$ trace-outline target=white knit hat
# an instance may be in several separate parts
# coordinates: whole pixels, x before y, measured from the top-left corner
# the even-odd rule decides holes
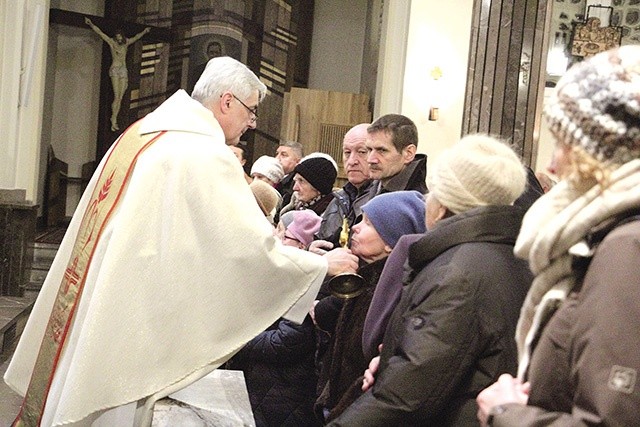
[[[250,174],[252,177],[256,174],[259,174],[265,177],[275,184],[279,182],[284,176],[284,171],[278,160],[274,157],[264,155],[260,157],[253,163]]]
[[[431,169],[428,179],[428,187],[438,201],[455,214],[461,213],[476,207],[491,205],[511,205],[520,195],[526,186],[526,172],[519,158],[512,149],[505,144],[490,136],[477,134],[466,136],[439,157]]]

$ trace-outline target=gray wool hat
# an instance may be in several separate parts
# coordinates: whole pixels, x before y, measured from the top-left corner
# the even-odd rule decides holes
[[[623,164],[640,156],[640,46],[629,45],[598,54],[571,67],[556,85],[556,90],[545,110],[545,115],[552,133],[560,142],[573,146],[579,146],[598,161]]]

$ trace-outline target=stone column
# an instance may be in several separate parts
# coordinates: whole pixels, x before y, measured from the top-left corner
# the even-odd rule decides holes
[[[48,20],[49,0],[16,0],[9,2],[0,2],[0,76],[0,127],[1,131],[0,152],[0,189],[24,189],[27,202],[37,203],[38,181],[40,173],[40,149],[45,72],[45,56],[48,31]]]

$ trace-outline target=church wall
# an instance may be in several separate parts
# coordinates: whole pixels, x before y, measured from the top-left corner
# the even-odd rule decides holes
[[[460,138],[464,103],[471,21],[473,2],[466,0],[450,0],[446,2],[426,1],[411,1],[411,17],[407,44],[406,67],[404,78],[402,113],[413,119],[418,128],[419,140],[418,152],[428,154],[428,163],[432,163],[442,151],[453,144]],[[439,108],[439,118],[435,121],[429,121],[429,111],[432,106]],[[430,75],[436,66],[442,70],[442,77],[436,80]]]
[[[104,43],[87,27],[86,29],[54,24],[50,25],[49,49],[55,49],[56,54],[49,66],[55,71],[48,83],[51,88],[51,102],[46,104],[49,109],[49,128],[47,133],[43,132],[42,138],[44,149],[51,145],[55,156],[68,164],[67,203],[66,215],[71,217],[83,191],[80,182],[82,165],[95,160],[96,132],[100,98],[99,94],[101,65],[101,51]],[[101,15],[104,7],[101,0],[92,0],[83,2],[62,1],[59,7],[62,9],[97,16]]]
[[[27,203],[36,203],[38,187],[40,148],[39,144],[40,138],[42,106],[41,102],[44,85],[44,75],[45,49],[47,29],[45,23],[48,16],[49,0],[17,0],[9,2],[0,2],[0,58],[0,123],[0,189],[17,189],[25,191]]]
[[[421,138],[419,151],[428,153],[431,161],[460,135],[460,118],[463,107],[460,93],[465,90],[459,76],[466,71],[469,24],[472,2],[464,0],[452,0],[448,2],[416,1],[410,3],[411,13],[407,42],[406,71],[404,65],[393,70],[392,74],[401,71],[400,79],[404,82],[400,90],[376,99],[376,106],[394,94],[401,100],[399,110],[416,121]],[[23,143],[20,136],[16,136],[15,116],[10,113],[0,115],[3,132],[7,128],[9,145],[3,143],[0,149],[0,188],[26,188],[29,201],[42,202],[35,194],[43,179],[34,176],[33,157],[39,163],[44,150],[30,142]],[[64,142],[72,141],[77,149],[86,134],[90,135],[95,131],[62,124],[60,120],[72,120],[85,114],[95,119],[100,102],[96,94],[98,84],[91,83],[81,90],[80,100],[73,99],[73,106],[52,105],[50,93],[42,96],[44,77],[36,79],[34,89],[44,105],[43,148],[53,139],[59,153],[70,148],[61,146],[63,140],[56,135],[68,135]],[[322,53],[324,49],[336,50],[316,40],[312,46],[314,60],[309,83],[315,87],[321,84],[338,84],[340,73],[327,74],[328,64],[323,58],[331,58],[331,53]],[[440,102],[440,112],[438,121],[428,121],[428,113],[431,105],[430,70],[435,58],[452,58],[452,64],[443,63],[442,91],[446,94]],[[16,38],[15,31],[3,26],[0,46],[4,46],[0,60],[4,85],[8,87],[7,79],[18,78],[5,70],[18,67],[14,74],[19,74],[20,54],[15,52]],[[101,16],[104,0],[76,1],[51,0],[51,6],[66,9],[83,8],[82,12]],[[362,65],[353,60],[355,68],[361,68],[343,81],[354,92],[359,78],[362,86],[364,73],[371,70],[363,70]],[[22,0],[15,2],[1,2],[4,19],[7,7],[21,8],[25,4],[45,4],[48,10],[49,0]],[[324,16],[331,10],[330,0],[315,3],[319,17]],[[40,117],[32,117],[23,130],[33,133],[39,131]],[[90,150],[80,148],[76,165],[72,167],[71,174],[76,175],[80,162],[89,156]],[[16,86],[12,84],[11,90],[0,93],[3,111],[7,111],[6,97],[11,96]],[[80,73],[83,79],[99,78],[100,68]],[[94,37],[97,47],[77,43],[86,51],[98,50],[101,42]],[[368,0],[369,6],[395,2],[393,0]],[[83,57],[87,64],[95,64],[100,53],[92,52],[96,57]],[[359,49],[355,43],[344,48],[355,56]],[[544,147],[539,147],[538,164],[544,163]],[[69,85],[59,83],[57,90],[70,93]],[[357,7],[344,0],[335,0],[336,4]],[[59,44],[61,37],[79,37],[74,34],[57,34]],[[44,75],[45,66],[41,65],[37,71]],[[9,19],[14,26],[20,23],[16,19]],[[64,114],[58,113],[58,108],[68,109]],[[56,76],[57,81],[63,82],[66,77]],[[52,64],[50,60],[46,65],[48,73]],[[367,16],[367,20],[374,21],[376,17]],[[364,37],[372,39],[371,33]],[[345,19],[347,26],[352,22]],[[358,32],[353,38],[360,37]]]
[[[325,90],[341,92],[361,93],[361,70],[363,59],[363,50],[365,37],[368,0],[332,0],[330,1],[315,1],[314,19],[309,82],[309,89]]]
[[[379,20],[380,27],[379,46],[377,54],[377,75],[376,75],[373,114],[375,118],[388,113],[402,113],[403,83],[405,73],[408,35],[408,31],[410,20],[411,2],[403,0],[382,0],[382,14]]]

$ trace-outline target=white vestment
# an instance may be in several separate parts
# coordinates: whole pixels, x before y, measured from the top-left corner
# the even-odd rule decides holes
[[[180,90],[141,121],[140,134],[168,131],[140,155],[118,206],[97,244],[87,275],[86,282],[47,399],[42,425],[119,425],[148,424],[154,402],[202,377],[225,361],[248,341],[282,316],[301,322],[308,311],[326,273],[326,261],[320,256],[283,245],[272,236],[272,228],[258,206],[244,178],[241,166],[225,142],[224,134],[211,112]],[[5,380],[17,393],[25,394],[56,295],[69,259],[83,214],[104,163],[103,159],[82,198],[40,293],[5,376]]]

